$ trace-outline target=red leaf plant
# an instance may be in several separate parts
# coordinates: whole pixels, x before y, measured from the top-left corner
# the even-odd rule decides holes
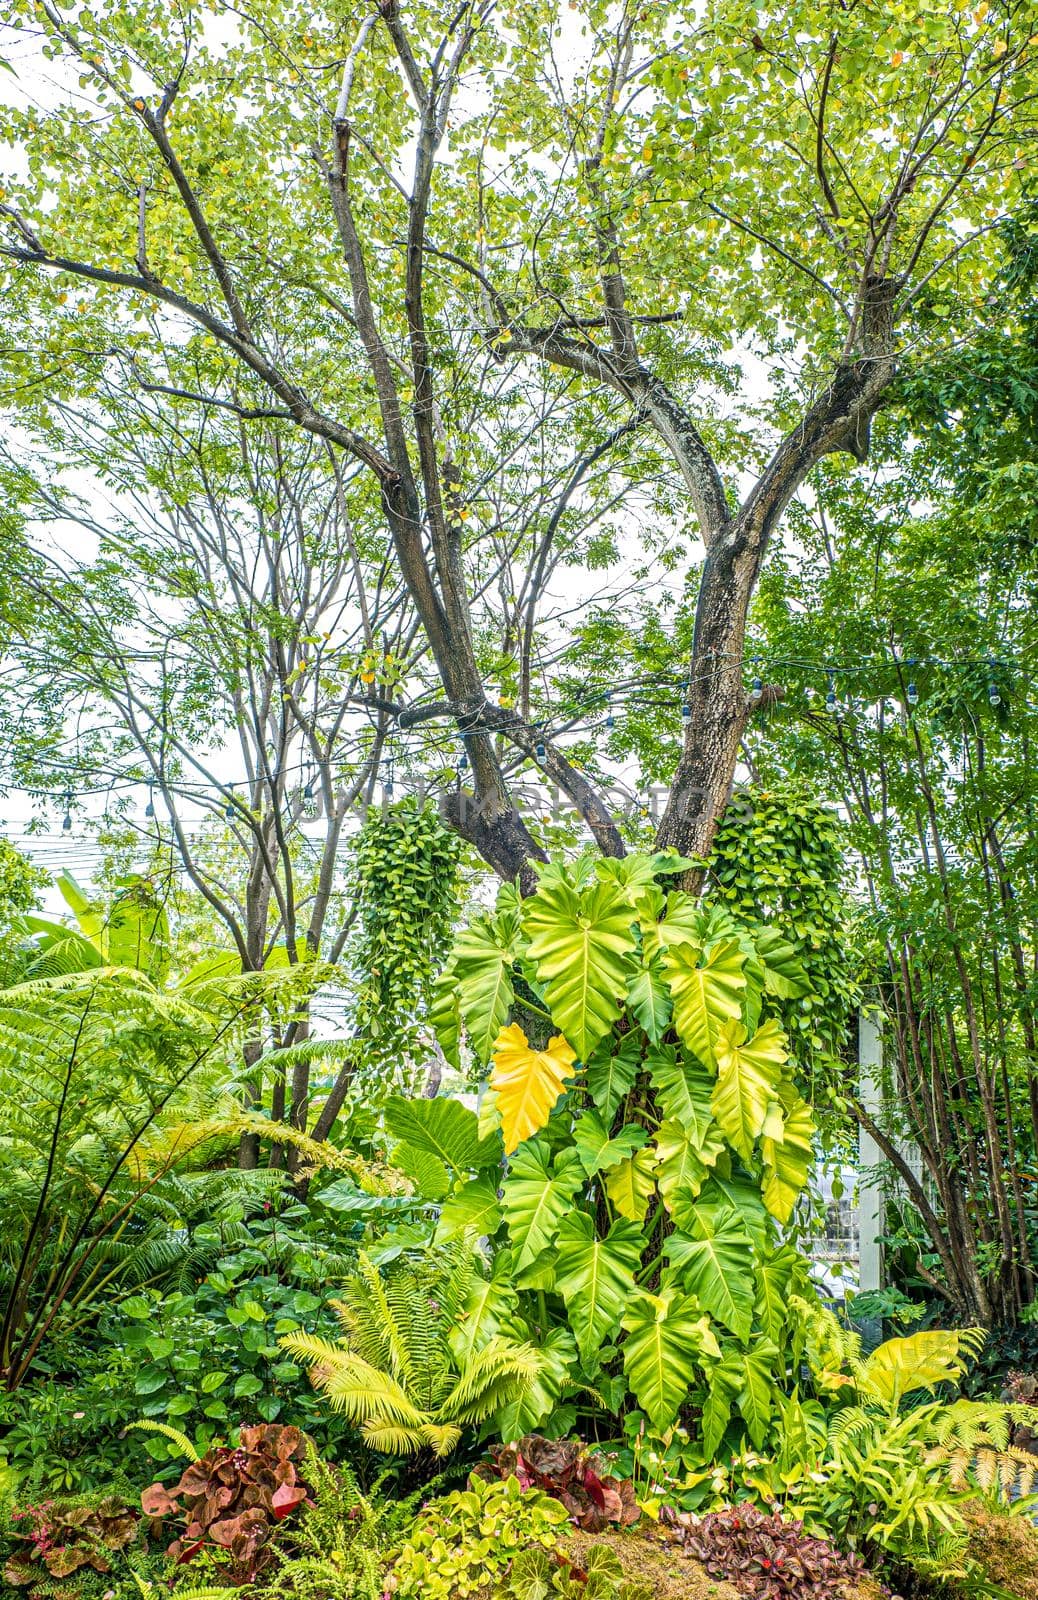
[[[131,1544],[137,1533],[139,1514],[113,1495],[91,1503],[83,1501],[49,1501],[14,1511],[11,1519],[16,1522],[25,1519],[27,1527],[19,1536],[26,1546],[11,1556],[4,1567],[3,1576],[12,1587],[22,1587],[39,1582],[43,1576],[41,1568],[55,1578],[65,1578],[85,1568],[106,1575],[111,1569],[110,1554]]]
[[[857,1594],[859,1582],[866,1570],[859,1557],[842,1553],[826,1539],[809,1535],[800,1522],[764,1511],[747,1502],[699,1517],[664,1507],[660,1519],[670,1539],[681,1543],[715,1580],[726,1580],[742,1595],[757,1600],[842,1600]]]
[[[490,1480],[515,1476],[523,1488],[535,1487],[561,1501],[577,1527],[590,1532],[600,1531],[612,1524],[628,1526],[639,1518],[632,1480],[614,1477],[605,1458],[590,1450],[578,1440],[551,1440],[532,1433],[514,1443],[491,1450],[492,1461],[476,1467],[474,1475]]]
[[[199,1462],[189,1465],[174,1488],[155,1483],[142,1493],[142,1509],[156,1527],[165,1517],[181,1516],[187,1524],[166,1552],[177,1564],[189,1561],[204,1547],[224,1552],[227,1558],[220,1575],[237,1585],[252,1583],[276,1558],[270,1542],[278,1524],[305,1502],[310,1503],[310,1491],[299,1469],[307,1447],[306,1436],[297,1428],[272,1424],[240,1427],[238,1446],[215,1446]]]

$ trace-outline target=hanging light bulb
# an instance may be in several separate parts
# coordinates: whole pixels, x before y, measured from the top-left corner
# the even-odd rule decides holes
[[[301,795],[301,808],[303,816],[310,821],[318,816],[318,803],[316,795],[315,797],[313,778],[308,778]]]
[[[147,805],[145,809],[145,817],[152,820],[155,816],[154,795],[154,780],[149,780],[148,785],[149,797]]]
[[[394,791],[394,779],[392,766],[388,766],[383,786],[384,794],[387,799],[392,799]]]
[[[469,764],[467,753],[463,751],[459,756],[457,766],[459,772],[466,770]]]
[[[62,832],[70,832],[72,828],[72,820],[70,810],[66,810],[62,823]]]
[[[612,699],[611,694],[607,692],[605,696],[605,702],[607,710],[605,725],[607,730],[612,731],[615,727],[615,718],[612,706]]]
[[[995,683],[992,680],[988,685],[988,694],[989,702],[993,707],[997,707],[1001,702],[1001,696]]]
[[[234,821],[236,817],[236,808],[233,801],[233,789],[229,794],[224,810],[225,818],[230,821]]]
[[[828,673],[828,686],[825,703],[826,711],[831,714],[835,714],[837,707],[837,701],[834,678],[832,673]]]
[[[691,707],[687,702],[682,704],[681,711],[682,720],[685,725],[689,724],[691,720]]]
[[[539,733],[535,747],[535,752],[538,759],[544,758],[546,751],[545,743],[543,737]]]
[[[907,686],[906,696],[907,702],[910,707],[915,707],[919,702],[920,698],[918,688],[914,681],[910,681]]]

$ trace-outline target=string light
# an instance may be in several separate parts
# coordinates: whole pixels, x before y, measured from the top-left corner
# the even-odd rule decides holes
[[[1001,701],[1001,696],[993,677],[988,681],[988,699],[992,707],[996,707],[1000,705]],[[993,673],[997,664],[993,659],[989,658],[988,664],[989,668]]]
[[[825,701],[826,711],[831,714],[835,714],[837,707],[837,699],[836,695],[834,674],[830,671],[827,675],[828,681],[828,687]]]
[[[762,680],[759,674],[755,673],[752,682],[749,700],[751,706],[756,707],[760,705],[763,697],[763,687]],[[759,657],[753,657],[753,666],[756,668],[759,661]]]
[[[612,698],[611,693],[607,692],[605,696],[605,702],[607,710],[605,724],[607,731],[612,731],[615,727],[615,717],[612,706]]]
[[[72,829],[71,804],[72,795],[70,790],[66,790],[65,799],[65,804],[66,808],[62,823],[62,832],[69,833]]]
[[[154,802],[154,780],[148,780],[148,786],[149,798],[145,810],[145,818],[152,819],[156,816]]]
[[[229,792],[227,802],[224,809],[224,814],[226,819],[233,822],[236,818],[237,814],[237,809],[234,803],[233,796],[233,792],[234,786],[232,785]]]

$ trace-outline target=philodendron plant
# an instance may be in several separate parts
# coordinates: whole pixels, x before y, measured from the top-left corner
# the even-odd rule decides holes
[[[664,883],[682,864],[669,854],[544,866],[537,891],[524,900],[506,885],[493,912],[478,913],[457,941],[436,1007],[441,1041],[456,1060],[462,1031],[489,1078],[478,1119],[455,1102],[391,1102],[387,1120],[404,1170],[421,1171],[440,1204],[439,1234],[475,1231],[493,1243],[493,1267],[474,1290],[455,1334],[469,1348],[501,1332],[532,1338],[542,1352],[540,1381],[498,1419],[506,1438],[545,1424],[565,1428],[576,1415],[569,1402],[582,1391],[616,1412],[629,1393],[657,1435],[683,1417],[694,1421],[705,1455],[714,1453],[728,1430],[762,1444],[792,1357],[790,1295],[808,1293],[805,1264],[780,1235],[808,1175],[815,1126],[793,1081],[783,1031],[769,1007],[807,992],[804,976],[789,945],[774,929],[744,927]]]

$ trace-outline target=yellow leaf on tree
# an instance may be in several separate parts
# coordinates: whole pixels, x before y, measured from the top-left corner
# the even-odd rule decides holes
[[[553,1036],[544,1050],[533,1049],[520,1026],[513,1023],[502,1028],[495,1044],[490,1085],[495,1094],[497,1109],[500,1115],[506,1154],[511,1154],[518,1145],[544,1127],[553,1108],[563,1091],[566,1079],[573,1075],[576,1053],[562,1035]]]

